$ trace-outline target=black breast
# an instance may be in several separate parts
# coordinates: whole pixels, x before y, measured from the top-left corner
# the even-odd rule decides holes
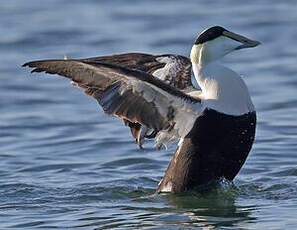
[[[181,146],[180,145],[171,161],[164,177],[158,188],[157,192],[161,192],[169,181],[172,186],[172,192],[178,192],[190,189],[196,186],[208,183],[213,180],[223,177],[229,180],[233,180],[238,173],[245,161],[251,149],[255,137],[256,119],[256,112],[252,112],[239,116],[234,116],[223,114],[211,109],[204,110],[203,115],[198,117],[192,129],[185,138]]]

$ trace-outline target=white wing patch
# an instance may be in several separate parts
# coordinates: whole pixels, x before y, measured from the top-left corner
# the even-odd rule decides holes
[[[175,124],[173,129],[169,131],[167,130],[159,131],[155,139],[157,148],[163,145],[167,148],[172,142],[179,140],[179,138],[184,137],[188,134],[197,118],[201,112],[201,106],[196,104],[193,108],[189,109],[189,105],[183,101],[174,101],[174,107],[179,109],[175,115]],[[176,78],[183,78],[183,76],[186,80],[189,76],[188,75],[187,68],[191,68],[191,65],[187,66],[183,60],[172,55],[157,57],[156,61],[167,64],[162,68],[158,69],[152,73],[153,76],[163,81],[167,84],[172,84]],[[197,94],[192,96],[198,96],[201,91],[195,93]],[[190,90],[194,89],[192,86]],[[195,94],[194,91],[190,93]],[[195,114],[195,116],[192,115]]]
[[[186,103],[175,104],[174,107],[179,108],[174,118],[175,124],[172,130],[163,130],[159,131],[155,139],[156,143],[157,146],[161,146],[164,145],[167,149],[171,143],[177,141],[181,138],[184,138],[191,130],[198,116],[200,116],[202,112],[202,108],[201,104],[194,104],[190,105]]]
[[[173,79],[176,75],[176,73],[183,67],[182,63],[183,64],[180,60],[181,59],[176,58],[173,56],[163,56],[165,57],[160,57],[156,58],[157,61],[161,63],[165,63],[166,64],[164,67],[153,72],[153,76],[154,76],[162,80],[166,83],[169,84],[172,82],[172,77]]]

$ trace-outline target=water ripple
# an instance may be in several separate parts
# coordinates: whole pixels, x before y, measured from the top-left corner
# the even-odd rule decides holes
[[[0,190],[0,229],[23,229],[42,228],[73,229],[282,229],[295,229],[297,191],[296,150],[297,129],[296,122],[297,103],[296,96],[296,41],[297,6],[295,0],[281,1],[272,0],[241,2],[230,0],[226,2],[211,1],[168,1],[105,0],[67,1],[53,0],[48,4],[41,4],[34,0],[21,1],[11,0],[2,2],[0,6],[0,81]],[[192,43],[199,31],[217,24],[260,41],[263,45],[256,49],[246,50],[226,57],[226,64],[242,75],[249,88],[257,111],[258,121],[256,141],[248,160],[233,183],[222,181],[211,189],[206,188],[176,195],[170,194],[154,194],[176,146],[160,151],[155,150],[151,141],[144,144],[145,150],[138,150],[128,130],[119,120],[105,116],[95,100],[84,96],[82,92],[71,88],[68,81],[54,76],[28,78],[29,71],[20,67],[22,63],[35,59],[71,57],[76,58],[126,52],[177,53],[189,56]]]

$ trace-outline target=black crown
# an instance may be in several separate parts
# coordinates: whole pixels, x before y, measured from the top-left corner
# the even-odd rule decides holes
[[[208,29],[198,36],[194,44],[199,45],[197,44],[202,44],[206,42],[214,39],[222,35],[224,31],[229,31],[224,28],[220,26],[215,26]]]

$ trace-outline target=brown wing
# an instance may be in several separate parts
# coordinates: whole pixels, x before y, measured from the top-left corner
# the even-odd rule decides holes
[[[81,59],[80,60],[87,63],[93,63],[95,62],[112,64],[124,67],[131,69],[139,70],[150,74],[159,79],[164,81],[172,86],[181,90],[185,89],[188,87],[193,87],[191,80],[191,61],[186,57],[179,55],[169,54],[157,55],[153,55],[141,53],[127,53],[123,54],[120,54],[108,56],[96,57],[91,58]]]
[[[161,80],[170,85],[180,90],[189,91],[194,90],[191,80],[191,61],[187,58],[183,56],[179,55],[169,54],[158,55],[154,55],[139,53],[127,53],[123,54],[119,54],[110,56],[95,57],[91,58],[83,59],[80,60],[89,63],[96,62],[113,64],[125,67],[130,69],[134,69],[146,72]],[[150,137],[145,134],[150,131],[136,123],[132,123],[124,119],[125,125],[129,127],[136,143],[142,148],[142,144],[144,137]]]
[[[58,74],[73,80],[75,85],[85,90],[86,94],[95,97],[106,113],[111,114],[135,123],[139,123],[157,131],[161,130],[170,132],[176,130],[173,134],[178,137],[184,135],[185,130],[184,123],[184,115],[190,120],[197,118],[197,111],[193,108],[193,104],[200,104],[199,100],[195,99],[163,82],[144,72],[129,69],[115,65],[96,62],[73,60],[45,60],[41,61],[35,61],[26,63],[22,66],[27,66],[35,68],[31,72],[44,72],[52,74]]]
[[[117,65],[131,69],[134,69],[149,73],[151,74],[152,73],[156,70],[165,66],[165,63],[163,63],[156,61],[156,59],[154,55],[145,54],[141,53],[127,53],[123,54],[120,54],[108,56],[96,57],[83,59],[79,59],[87,63],[93,63],[95,62],[112,64]]]

